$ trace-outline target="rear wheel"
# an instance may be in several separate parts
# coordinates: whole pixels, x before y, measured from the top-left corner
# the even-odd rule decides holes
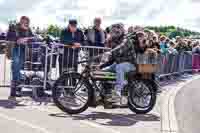
[[[136,80],[138,81],[134,81],[128,88],[129,90],[128,105],[130,109],[131,110],[137,114],[145,114],[151,111],[155,105],[156,101],[156,92],[153,88],[153,87],[148,84],[144,81],[140,80]]]
[[[61,76],[56,82],[52,90],[53,94],[53,98],[54,102],[58,108],[65,112],[69,114],[77,114],[82,112],[86,110],[88,107],[91,100],[91,96],[92,94],[90,86],[89,88],[89,84],[83,77],[82,79],[81,75],[75,72],[69,72],[71,73],[66,73]]]

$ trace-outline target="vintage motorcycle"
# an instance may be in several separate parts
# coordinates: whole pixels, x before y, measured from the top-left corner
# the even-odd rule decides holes
[[[112,91],[114,90],[115,80],[116,82],[116,77],[115,73],[101,71],[97,71],[95,66],[92,62],[93,59],[78,62],[81,64],[85,64],[84,70],[80,73],[76,72],[72,70],[69,70],[63,73],[57,80],[54,85],[52,89],[52,94],[55,105],[60,109],[65,112],[69,114],[78,114],[85,111],[89,107],[96,107],[99,105],[103,105],[105,109],[109,104],[114,104],[106,99],[107,95],[112,95]],[[147,64],[137,65],[137,72],[130,72],[124,75],[127,80],[128,84],[124,88],[122,92],[122,98],[126,100],[120,100],[120,105],[116,106],[117,108],[124,107],[124,105],[128,105],[129,109],[137,114],[145,114],[151,111],[155,105],[156,101],[158,86],[155,80],[154,72],[156,68],[156,65]],[[148,73],[142,72],[144,68],[147,69],[148,67]],[[150,70],[149,67],[153,67]]]

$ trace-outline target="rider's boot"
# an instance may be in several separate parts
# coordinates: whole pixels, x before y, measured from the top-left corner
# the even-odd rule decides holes
[[[104,109],[112,109],[113,108],[111,100],[112,98],[112,94],[106,94],[104,98]]]
[[[119,91],[113,90],[111,94],[110,95],[106,95],[105,98],[104,104],[104,108],[109,109],[116,108],[120,106],[121,92],[122,91]]]
[[[120,102],[121,95],[121,91],[116,89],[112,91],[112,94],[110,99],[106,99],[110,102],[115,102],[113,103]]]

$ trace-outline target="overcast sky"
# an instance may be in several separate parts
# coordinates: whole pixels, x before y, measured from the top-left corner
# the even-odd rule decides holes
[[[183,27],[195,30],[200,31],[200,0],[0,0],[0,27],[5,27],[9,20],[18,18],[23,15],[28,15],[31,19],[31,23],[37,26],[38,25],[43,27],[49,24],[57,24],[63,26],[65,18],[67,19],[71,18],[75,18],[79,20],[79,24],[88,26],[92,24],[92,19],[96,16],[100,16],[103,20],[103,25],[107,26],[113,23],[122,22],[127,25],[174,25]]]

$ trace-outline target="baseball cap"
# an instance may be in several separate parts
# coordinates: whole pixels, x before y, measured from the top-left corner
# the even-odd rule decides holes
[[[69,24],[75,26],[77,25],[77,20],[73,19],[71,19],[70,21],[69,19]]]

